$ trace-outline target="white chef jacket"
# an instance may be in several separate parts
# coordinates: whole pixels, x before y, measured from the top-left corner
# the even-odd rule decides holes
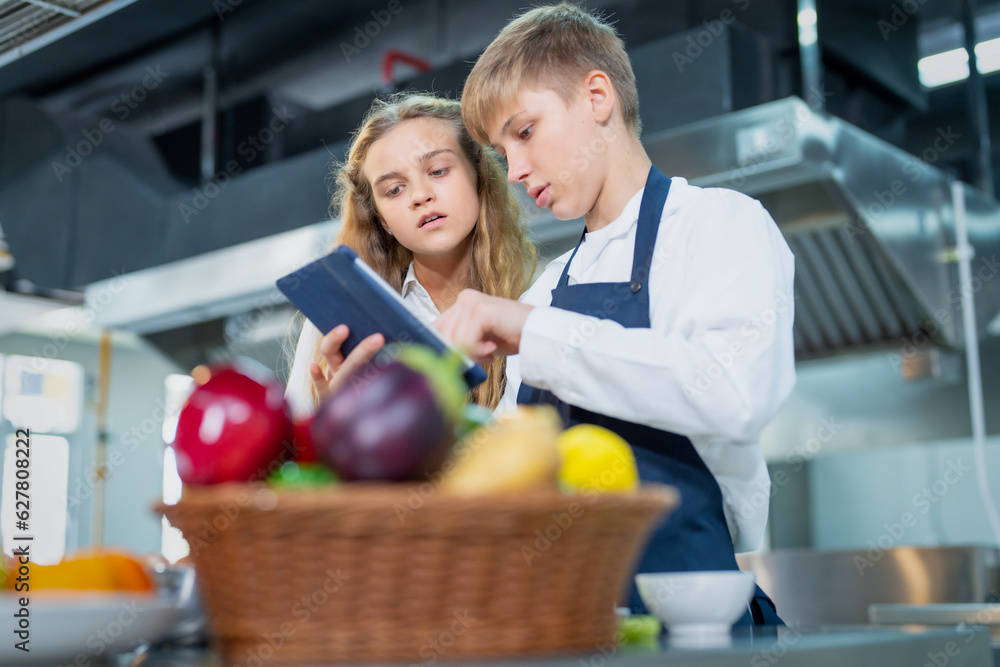
[[[735,191],[694,187],[682,178],[673,178],[657,235],[649,280],[650,328],[626,328],[616,322],[551,307],[551,294],[572,252],[555,259],[520,300],[536,307],[525,321],[518,355],[507,358],[507,387],[500,409],[512,409],[522,381],[555,394],[562,401],[591,411],[687,436],[720,485],[729,530],[738,552],[760,548],[767,519],[770,482],[759,440],[760,433],[789,395],[795,383],[794,348],[792,332],[794,258],[775,222],[757,201]],[[630,282],[639,210],[643,191],[638,191],[613,223],[586,235],[569,270],[569,283]]]
[[[315,410],[311,390],[313,382],[309,370],[309,365],[313,359],[313,353],[321,337],[320,331],[310,321],[305,320],[296,348],[292,367],[286,389],[285,396],[295,417],[305,417]],[[408,309],[422,322],[430,325],[440,314],[429,294],[417,279],[411,261],[402,286],[401,295]]]

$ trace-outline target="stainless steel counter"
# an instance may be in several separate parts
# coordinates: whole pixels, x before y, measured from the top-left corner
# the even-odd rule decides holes
[[[755,572],[759,586],[772,597],[784,621],[809,626],[867,624],[869,620],[868,609],[871,604],[902,603],[909,604],[990,603],[1000,590],[1000,553],[995,546],[970,545],[934,547],[902,546],[886,549],[830,551],[806,549],[778,550],[737,556],[741,569]]]
[[[994,664],[989,635],[981,628],[964,627],[903,630],[870,626],[841,626],[736,629],[729,646],[695,649],[672,646],[668,638],[654,646],[595,646],[591,653],[540,659],[505,659],[488,662],[494,667],[527,663],[539,667],[601,667],[608,665],[635,667],[666,664],[679,666],[760,667],[835,667],[911,667],[925,665],[941,667],[988,667]],[[145,655],[134,663],[138,667],[221,667],[226,664],[208,652],[188,650]],[[117,667],[126,667],[131,662],[123,656]],[[474,663],[447,662],[453,667]]]

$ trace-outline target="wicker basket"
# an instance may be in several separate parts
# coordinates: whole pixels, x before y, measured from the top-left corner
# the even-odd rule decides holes
[[[567,496],[555,490],[468,498],[435,494],[429,483],[419,486],[391,484],[353,484],[319,490],[273,490],[241,484],[186,488],[180,503],[158,508],[188,539],[216,646],[229,664],[242,665],[380,661],[426,662],[441,659],[588,651],[613,639],[616,623],[613,609],[657,520],[678,503],[674,488],[645,485],[639,493]]]

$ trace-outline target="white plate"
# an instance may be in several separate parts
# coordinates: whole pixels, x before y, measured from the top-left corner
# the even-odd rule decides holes
[[[2,593],[0,599],[0,665],[59,664],[73,665],[78,656],[93,656],[130,650],[145,641],[154,642],[166,636],[182,612],[165,598],[152,595],[82,594],[71,596],[33,595],[27,607],[29,614],[29,631],[28,654],[13,645],[21,640],[14,632],[17,628],[17,619],[13,616],[20,608],[17,595]]]

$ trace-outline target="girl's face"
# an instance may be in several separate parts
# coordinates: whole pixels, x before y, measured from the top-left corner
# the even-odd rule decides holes
[[[452,126],[446,121],[430,118],[418,118],[402,122],[370,146],[362,171],[372,189],[374,202],[384,227],[391,231],[398,242],[418,256],[442,256],[457,252],[463,254],[479,214],[475,172],[460,146]]]

